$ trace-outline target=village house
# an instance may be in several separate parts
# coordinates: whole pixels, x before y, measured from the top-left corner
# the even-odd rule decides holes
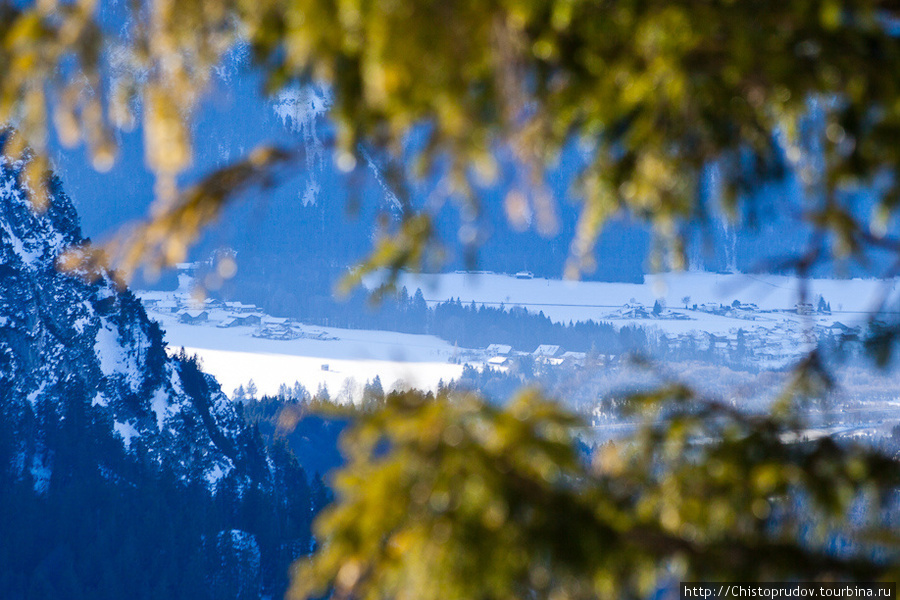
[[[290,340],[300,338],[300,334],[293,329],[285,318],[284,323],[270,322],[263,321],[260,327],[253,334],[254,337],[279,340]]]
[[[582,352],[566,351],[560,357],[564,366],[580,367],[585,365],[586,353]]]
[[[795,307],[796,313],[800,315],[811,315],[814,311],[814,306],[810,303],[798,303]]]
[[[177,313],[179,322],[192,325],[204,323],[208,321],[208,312],[204,310],[195,309],[197,310],[182,310]]]
[[[512,348],[510,345],[496,344],[491,344],[486,348],[485,353],[490,357],[507,357],[512,353]]]
[[[248,326],[258,326],[261,322],[260,316],[256,314],[242,314],[240,315],[236,315],[230,316],[217,324],[217,327],[224,328]]]
[[[244,304],[240,302],[225,302],[224,305],[226,309],[232,312],[237,313],[251,313],[258,312],[259,308],[252,304]]]
[[[532,354],[536,362],[545,364],[558,365],[562,363],[563,361],[561,357],[564,352],[558,345],[539,345],[537,349]]]
[[[488,366],[495,368],[499,368],[504,369],[508,367],[510,362],[509,357],[505,356],[492,356],[487,362]]]

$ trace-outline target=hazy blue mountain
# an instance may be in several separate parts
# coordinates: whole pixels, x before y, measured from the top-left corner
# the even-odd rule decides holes
[[[220,246],[237,249],[241,293],[260,304],[275,291],[280,296],[296,294],[290,279],[321,281],[312,294],[330,296],[334,279],[370,249],[379,213],[396,220],[402,209],[385,183],[380,158],[369,150],[354,174],[344,174],[333,164],[331,146],[333,128],[328,119],[329,91],[317,86],[298,86],[269,98],[262,93],[263,83],[245,51],[238,49],[223,65],[204,104],[198,107],[194,129],[194,165],[182,178],[184,184],[241,157],[262,141],[304,150],[293,173],[273,188],[251,192],[208,232],[192,256],[201,259]],[[502,202],[514,178],[509,168],[503,168],[497,185],[479,190],[483,211],[471,221],[465,221],[452,201],[438,211],[439,237],[450,252],[445,270],[471,267],[460,240],[461,225],[474,225],[482,242],[474,267],[501,272],[530,271],[539,276],[561,276],[581,206],[567,193],[574,172],[589,156],[573,143],[550,174],[547,181],[558,199],[559,229],[552,237],[541,236],[532,228],[520,232],[509,226]],[[784,270],[786,259],[800,253],[810,241],[811,229],[798,225],[801,192],[794,177],[782,169],[780,181],[760,182],[748,174],[747,193],[753,199],[735,224],[729,224],[713,207],[710,221],[692,223],[688,232],[691,268],[719,271]],[[153,179],[142,161],[142,130],[139,123],[133,132],[120,135],[121,153],[112,171],[99,175],[89,167],[83,149],[55,151],[55,161],[66,188],[76,199],[87,235],[102,238],[126,221],[144,216],[152,200]],[[597,245],[597,268],[585,278],[609,281],[638,281],[651,267],[652,235],[638,218],[618,218],[607,225]],[[413,206],[425,205],[434,182],[425,181],[406,190]],[[872,200],[861,194],[851,202],[858,214],[866,214]],[[869,269],[850,266],[847,273],[859,275]],[[157,285],[172,285],[167,279]]]

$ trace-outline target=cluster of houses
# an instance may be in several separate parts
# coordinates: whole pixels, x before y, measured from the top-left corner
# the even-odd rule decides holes
[[[818,306],[808,303],[798,303],[792,309],[772,310],[762,310],[756,303],[743,303],[737,300],[729,304],[711,302],[689,305],[685,304],[684,310],[732,318],[747,320],[757,320],[765,313],[786,313],[802,315],[818,315],[831,314],[830,308],[820,299]],[[658,301],[652,308],[639,302],[632,300],[604,317],[611,320],[622,319],[694,320],[694,318],[685,312],[664,307]]]
[[[322,339],[330,339],[325,332],[304,327],[298,322],[289,318],[267,316],[258,306],[236,302],[228,302],[212,299],[199,302],[188,297],[177,296],[156,297],[151,292],[141,298],[146,308],[154,312],[175,316],[182,323],[192,325],[206,325],[220,328],[247,327],[253,328],[252,336],[261,338],[281,340],[288,340],[301,338]]]
[[[631,301],[620,308],[609,314],[605,318],[610,320],[625,319],[657,319],[680,320],[691,320],[691,317],[684,313],[667,309],[658,304],[658,303],[652,307],[648,307],[636,301]]]
[[[729,356],[751,362],[767,364],[782,364],[790,361],[813,349],[825,339],[830,338],[837,342],[859,341],[861,334],[861,327],[851,327],[839,322],[809,328],[798,322],[790,321],[780,321],[764,328],[753,328],[749,329],[733,328],[726,333],[692,332],[667,336],[669,350],[700,351],[712,351],[722,356]]]
[[[533,352],[514,351],[511,345],[497,344],[492,344],[480,352],[482,360],[489,366],[502,369],[508,367],[511,361],[519,357],[531,356],[535,363],[558,366],[583,366],[587,353],[567,351],[557,345],[539,345]]]
[[[860,328],[848,326],[838,322],[809,329],[797,322],[785,321],[773,323],[770,327],[746,329],[734,328],[726,333],[719,333],[696,331],[666,335],[666,345],[670,352],[682,352],[685,358],[699,357],[703,352],[710,352],[721,358],[736,359],[761,365],[780,365],[791,361],[814,348],[822,340],[829,337],[837,341],[848,341],[859,340],[861,333]],[[512,345],[492,344],[481,350],[473,350],[457,357],[457,362],[480,361],[493,368],[504,370],[517,360],[527,356],[537,364],[568,367],[581,367],[585,365],[586,353],[567,351],[557,345],[541,345],[531,352],[513,350]],[[618,357],[612,355],[602,355],[595,358],[605,366],[616,364]]]

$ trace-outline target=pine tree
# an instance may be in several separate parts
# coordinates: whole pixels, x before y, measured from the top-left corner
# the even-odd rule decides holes
[[[329,393],[327,385],[323,382],[319,384],[315,397],[315,400],[319,402],[328,403],[331,401],[330,393]]]
[[[372,382],[367,382],[364,388],[362,401],[364,407],[372,407],[382,404],[385,398],[384,390],[379,376],[377,374]]]
[[[298,382],[295,381],[294,385],[291,392],[291,398],[295,401],[300,403],[304,403],[310,400],[311,396],[307,388]]]
[[[247,401],[247,395],[243,385],[239,385],[233,392],[232,399],[233,401],[242,403]]]

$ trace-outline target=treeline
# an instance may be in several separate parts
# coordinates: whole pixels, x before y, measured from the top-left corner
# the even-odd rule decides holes
[[[481,348],[491,344],[505,344],[522,351],[532,351],[540,345],[557,345],[569,351],[587,352],[592,350],[602,353],[618,353],[638,343],[646,342],[646,335],[637,340],[629,331],[622,335],[609,323],[589,321],[565,324],[554,322],[541,312],[533,313],[522,307],[513,307],[508,310],[503,307],[476,306],[474,302],[464,305],[458,299],[436,305],[430,312],[431,321],[429,325],[432,333],[443,339],[467,348]]]
[[[480,349],[492,344],[510,345],[516,351],[532,352],[540,345],[556,345],[567,351],[613,355],[638,354],[664,360],[695,360],[737,368],[752,367],[762,349],[746,341],[746,332],[739,330],[736,339],[729,340],[724,336],[697,332],[680,338],[638,325],[617,326],[605,321],[554,322],[542,312],[534,313],[522,307],[489,306],[453,299],[429,307],[420,288],[411,295],[404,286],[398,293],[375,304],[365,291],[358,291],[342,301],[334,301],[330,296],[310,294],[303,303],[304,310],[295,314],[286,310],[290,303],[281,304],[275,295],[261,305],[270,314],[295,317],[305,323],[331,327],[394,331],[404,333],[434,335],[462,348]],[[821,335],[820,344],[824,354],[859,354],[858,346],[878,350],[884,345],[876,323],[863,332],[864,344],[856,339],[856,334],[837,336],[828,331]],[[828,311],[828,303],[819,298],[820,310]],[[312,290],[319,284],[310,283]]]
[[[420,288],[411,296],[405,286],[395,295],[375,305],[365,292],[359,291],[339,303],[323,296],[309,295],[303,303],[303,309],[295,312],[288,309],[294,304],[293,300],[280,301],[277,295],[266,299],[261,307],[271,314],[295,317],[306,323],[332,327],[383,330],[417,334],[430,334],[465,348],[483,348],[490,344],[505,344],[521,351],[532,351],[540,344],[559,345],[566,350],[583,352],[594,351],[609,354],[634,351],[646,351],[649,338],[643,328],[631,326],[618,330],[608,322],[583,321],[564,323],[555,322],[541,312],[535,313],[521,307],[487,306],[461,302],[458,298],[429,307]],[[250,296],[243,296],[243,301],[250,301]]]
[[[310,395],[300,383],[291,390],[283,388],[277,396],[263,396],[258,399],[246,398],[242,411],[245,420],[257,429],[269,444],[282,445],[289,449],[293,455],[301,457],[302,467],[319,481],[331,470],[342,465],[344,460],[339,450],[338,439],[349,422],[353,405],[338,405],[331,400],[326,387],[321,387],[316,395]],[[384,399],[383,392],[380,399]]]

